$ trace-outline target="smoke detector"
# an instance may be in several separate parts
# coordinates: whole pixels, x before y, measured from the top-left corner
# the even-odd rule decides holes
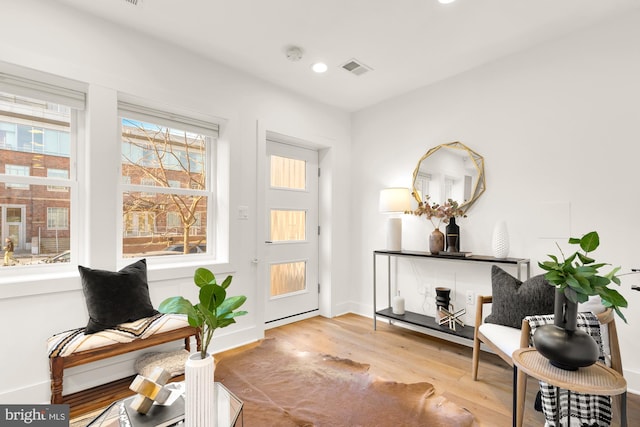
[[[286,51],[286,55],[287,59],[293,62],[299,61],[303,56],[303,51],[300,47],[294,46],[289,46]]]
[[[368,72],[373,70],[372,68],[367,66],[358,60],[352,59],[340,66],[347,71],[357,76],[360,76]]]

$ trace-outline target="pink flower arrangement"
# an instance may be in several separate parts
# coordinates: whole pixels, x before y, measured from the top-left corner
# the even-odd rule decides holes
[[[429,204],[428,201],[429,197],[428,196],[424,202],[419,202],[418,207],[416,210],[405,212],[418,216],[425,216],[437,230],[442,223],[448,224],[452,217],[466,217],[466,215],[457,202],[449,198],[445,203],[441,205],[437,203]],[[437,220],[435,223],[433,219]]]

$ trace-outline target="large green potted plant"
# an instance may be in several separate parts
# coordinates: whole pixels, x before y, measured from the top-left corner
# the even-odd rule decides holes
[[[235,323],[235,318],[247,314],[247,311],[234,311],[244,304],[247,296],[235,296],[227,297],[227,289],[231,284],[232,276],[227,277],[222,284],[218,284],[215,275],[209,270],[205,268],[198,268],[194,275],[194,284],[200,288],[198,304],[193,304],[187,299],[181,296],[172,297],[165,300],[160,304],[158,310],[163,313],[171,313],[186,314],[190,325],[199,329],[199,334],[201,346],[200,357],[205,358],[215,330]]]
[[[576,329],[578,304],[586,302],[591,296],[599,296],[604,306],[612,309],[626,322],[625,318],[620,309],[627,306],[627,301],[618,291],[608,286],[613,283],[620,286],[620,280],[616,274],[621,269],[618,266],[603,274],[599,270],[610,264],[597,262],[589,254],[599,247],[600,242],[598,232],[592,231],[579,238],[570,238],[568,244],[579,245],[580,249],[571,254],[567,257],[558,245],[563,260],[554,255],[548,255],[550,260],[538,263],[539,267],[546,271],[545,277],[549,284],[556,287],[554,318],[554,325],[547,325],[537,328],[534,337],[534,346],[556,366],[566,369],[575,369],[593,364],[599,358],[599,348],[590,335]]]
[[[216,415],[216,405],[211,404],[214,394],[214,360],[207,351],[215,330],[235,323],[235,317],[247,314],[247,311],[236,311],[246,300],[246,296],[237,296],[227,297],[227,289],[231,284],[232,276],[228,276],[222,284],[218,284],[214,274],[210,270],[203,268],[198,268],[194,275],[194,284],[199,287],[199,302],[195,304],[180,296],[168,298],[161,303],[158,309],[163,313],[173,313],[186,314],[190,325],[197,328],[201,345],[200,352],[190,355],[185,364],[185,427],[198,427],[215,425]]]

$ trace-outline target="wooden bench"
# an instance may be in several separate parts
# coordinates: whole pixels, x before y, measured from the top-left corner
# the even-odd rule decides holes
[[[51,404],[70,404],[70,417],[75,417],[82,414],[105,407],[114,401],[133,394],[128,388],[135,375],[124,378],[91,388],[67,395],[63,395],[63,375],[65,369],[98,361],[146,348],[183,339],[185,349],[190,352],[190,336],[195,336],[198,351],[201,346],[197,329],[189,326],[155,333],[145,338],[134,339],[128,342],[105,345],[85,350],[77,351],[67,355],[49,357],[51,381]],[[184,374],[171,379],[174,381],[184,380]]]

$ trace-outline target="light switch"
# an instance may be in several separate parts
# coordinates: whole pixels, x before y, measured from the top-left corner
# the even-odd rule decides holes
[[[245,220],[247,220],[249,217],[248,208],[249,210],[248,206],[239,206],[238,209],[238,219]]]

